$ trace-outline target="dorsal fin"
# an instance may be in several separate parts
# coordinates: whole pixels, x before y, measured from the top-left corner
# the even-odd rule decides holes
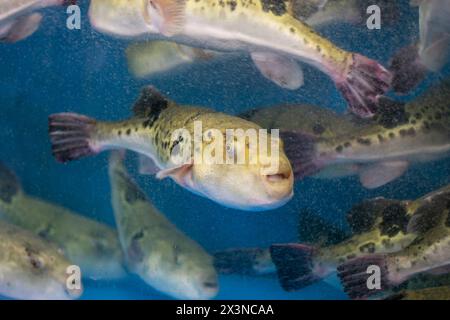
[[[141,117],[148,117],[154,115],[157,117],[161,111],[176,103],[167,98],[163,95],[153,86],[148,86],[143,88],[138,99],[135,103],[133,107],[133,111],[134,115]]]
[[[298,227],[298,234],[299,242],[304,243],[311,244],[309,245],[327,246],[339,243],[346,239],[349,235],[341,228],[331,223],[326,221],[316,213],[312,211],[307,209],[303,209],[300,213]]]
[[[375,225],[378,220],[382,215],[383,211],[389,206],[396,204],[401,203],[400,201],[387,199],[383,198],[377,198],[373,199],[365,200],[360,203],[355,205],[348,211],[347,216],[347,221],[353,233],[358,234],[370,231]]]

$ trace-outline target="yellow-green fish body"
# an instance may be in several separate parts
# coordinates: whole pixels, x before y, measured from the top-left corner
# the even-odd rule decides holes
[[[281,141],[269,134],[257,143],[263,145],[270,141],[278,142],[279,152],[277,157],[258,153],[253,162],[248,156],[242,163],[236,161],[226,162],[228,156],[236,154],[249,154],[250,146],[245,139],[236,139],[227,150],[226,135],[227,130],[238,130],[258,132],[261,128],[254,123],[205,108],[195,107],[182,107],[163,97],[154,88],[148,87],[142,93],[134,108],[135,116],[128,120],[120,122],[99,122],[81,115],[71,114],[58,114],[50,116],[49,124],[54,156],[61,161],[68,161],[109,149],[127,149],[137,152],[153,161],[158,178],[170,177],[180,185],[189,190],[226,206],[244,210],[268,210],[284,205],[293,196],[293,178],[291,166],[284,153]],[[201,141],[197,144],[193,143],[198,135],[195,129],[198,124]],[[213,141],[218,143],[212,152],[208,147]],[[216,159],[203,158],[211,156]],[[275,162],[272,166],[269,160]]]
[[[298,66],[293,59],[310,64],[329,75],[347,100],[351,111],[362,117],[372,117],[377,110],[378,97],[389,90],[391,78],[390,73],[378,63],[363,56],[340,49],[328,40],[322,37],[296,16],[294,10],[297,6],[296,1],[283,0],[279,1],[263,0],[250,1],[244,0],[223,1],[213,0],[168,0],[134,1],[126,5],[123,0],[119,3],[109,3],[104,0],[92,1],[90,12],[91,22],[94,26],[111,25],[112,30],[117,28],[102,13],[102,9],[117,18],[119,12],[115,6],[127,6],[127,11],[132,10],[137,19],[124,19],[132,23],[139,22],[139,34],[147,28],[147,34],[156,38],[163,38],[178,43],[210,50],[247,52],[251,53],[254,61],[260,70],[267,74],[275,72],[282,66],[285,73],[299,74]],[[298,84],[291,88],[299,88]],[[289,74],[287,80],[293,77]],[[297,84],[302,83],[299,78]],[[141,15],[137,14],[142,9]]]
[[[346,292],[353,298],[363,298],[381,291],[386,291],[401,284],[419,274],[425,273],[440,274],[448,274],[450,270],[450,252],[449,248],[450,238],[450,187],[448,186],[420,199],[419,202],[413,204],[414,214],[408,223],[407,230],[418,235],[412,243],[403,250],[387,254],[377,254],[352,260],[340,266],[338,270]],[[379,266],[381,277],[380,281],[382,285],[378,290],[372,291],[362,284],[367,282],[365,275],[360,272],[366,270],[370,266]]]
[[[109,171],[112,194],[112,203],[122,246],[129,270],[138,275],[150,285],[156,289],[179,299],[211,299],[218,293],[218,280],[213,264],[213,259],[201,246],[181,232],[150,203],[143,192],[130,177],[123,163],[121,152],[113,152],[110,158]]]
[[[55,246],[38,237],[30,232],[1,221],[0,224],[0,295],[3,296],[16,299],[73,299],[79,297],[82,292],[82,288],[76,289],[69,289],[68,284],[69,272],[69,268],[72,264],[66,258]]]
[[[448,102],[450,98],[450,81],[446,80],[411,102],[403,104],[384,99],[382,104],[386,104],[385,112],[378,114],[375,119],[357,124],[349,118],[341,116],[335,116],[326,112],[315,116],[309,112],[307,108],[300,111],[285,114],[280,111],[271,125],[270,118],[262,121],[282,130],[287,154],[293,165],[294,171],[298,177],[315,176],[323,178],[347,175],[359,175],[361,183],[368,188],[377,188],[401,176],[412,164],[432,161],[447,157],[450,152],[450,112]],[[250,120],[257,119],[258,111]],[[273,114],[277,111],[275,107]],[[291,120],[286,119],[291,116]]]
[[[63,207],[26,194],[21,188],[20,184],[13,174],[5,167],[1,165],[0,172],[0,185],[3,192],[0,192],[0,219],[28,230],[59,247],[69,259],[79,266],[84,277],[96,279],[113,279],[125,276],[121,249],[116,232],[110,227],[77,214]]]

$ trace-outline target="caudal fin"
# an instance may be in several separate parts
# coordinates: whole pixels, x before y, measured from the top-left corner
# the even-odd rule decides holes
[[[60,162],[66,162],[78,159],[87,156],[93,155],[99,152],[100,148],[93,143],[92,138],[92,134],[95,132],[96,124],[95,120],[85,116],[73,113],[61,113],[57,114],[49,115],[49,133],[52,146],[52,152],[55,158]]]
[[[344,290],[351,299],[363,299],[386,290],[390,288],[391,286],[388,280],[388,270],[385,255],[371,255],[354,259],[347,262],[338,267],[338,275],[344,288]],[[379,288],[373,288],[371,281],[371,277],[373,274],[369,267],[375,267],[379,268],[380,284]]]
[[[402,94],[407,94],[420,84],[426,76],[428,72],[427,68],[421,62],[419,57],[417,44],[413,44],[399,50],[391,60],[389,69],[390,69],[393,75],[393,79],[392,86],[395,92]]]
[[[283,289],[287,291],[292,291],[299,290],[312,284],[322,279],[313,272],[313,262],[314,248],[300,244],[275,244],[277,245],[272,245],[270,249],[272,260],[276,267],[279,281]]]
[[[10,203],[13,197],[20,192],[21,189],[20,182],[16,176],[7,166],[0,162],[0,201]]]
[[[316,138],[309,134],[293,131],[283,131],[279,133],[283,140],[286,154],[291,163],[295,177],[299,179],[318,173],[323,166],[317,159],[316,144]]]
[[[391,88],[392,76],[390,72],[377,62],[359,54],[353,54],[351,61],[344,75],[335,78],[336,85],[347,101],[351,112],[362,118],[369,118],[375,115],[378,109],[378,98],[383,95]]]

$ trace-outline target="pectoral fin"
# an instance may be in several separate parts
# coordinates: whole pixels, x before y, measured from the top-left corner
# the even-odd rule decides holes
[[[193,164],[189,163],[180,166],[164,170],[158,172],[156,176],[159,179],[163,179],[169,177],[171,178],[181,186],[186,187],[184,188],[192,189],[193,186],[192,173]]]
[[[26,38],[33,34],[39,27],[43,17],[40,13],[34,13],[29,15],[20,17],[15,20],[9,27],[9,30],[3,33],[3,36],[0,36],[0,42],[4,42],[13,43],[17,42]]]
[[[304,85],[304,78],[303,71],[297,62],[291,58],[272,53],[253,52],[251,56],[256,66],[263,76],[275,83],[280,87],[291,90],[295,90]]]
[[[150,23],[162,34],[169,37],[179,33],[183,27],[185,23],[185,14],[186,0],[147,0],[147,10],[149,17]]]
[[[450,57],[450,34],[444,34],[441,38],[419,53],[421,58],[421,62],[431,71],[437,72],[449,61]]]
[[[409,163],[405,161],[394,161],[392,162],[384,162],[364,167],[359,173],[361,182],[364,187],[368,189],[375,189],[380,187],[388,183],[393,181],[403,175],[409,167]]]
[[[152,159],[144,155],[140,154],[139,155],[138,160],[139,174],[144,175],[156,175],[160,170]]]

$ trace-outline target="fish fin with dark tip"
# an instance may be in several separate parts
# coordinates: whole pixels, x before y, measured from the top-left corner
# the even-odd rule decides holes
[[[279,281],[283,289],[287,291],[294,291],[299,290],[321,280],[321,277],[315,274],[313,270],[314,266],[313,260],[315,248],[301,244],[276,244],[271,246],[270,250],[273,263],[275,264]]]
[[[393,75],[392,87],[395,92],[401,94],[407,94],[418,86],[425,78],[428,72],[427,68],[425,66],[420,60],[418,52],[418,44],[413,44],[401,49],[395,54],[391,60],[389,68]]]
[[[96,129],[96,121],[93,119],[86,116],[73,113],[61,113],[57,114],[49,115],[49,133],[52,146],[52,153],[59,162],[66,162],[78,159],[84,157],[97,154],[101,151],[101,147],[92,139]]]
[[[348,66],[343,74],[332,75],[337,87],[347,101],[349,106],[349,110],[356,115],[362,118],[372,118],[378,111],[378,101],[379,97],[385,94],[391,87],[392,76],[390,72],[379,63],[362,55],[354,53],[348,60]]]
[[[341,265],[337,268],[339,277],[345,292],[346,292],[351,299],[365,299],[371,296],[390,289],[393,285],[388,279],[389,273],[387,265],[387,255],[370,255],[351,260]],[[379,289],[370,287],[368,282],[373,273],[369,271],[372,266],[379,267],[380,285]]]
[[[348,234],[344,230],[333,224],[326,221],[316,213],[307,209],[301,210],[299,217],[298,232],[299,242],[306,243],[314,245],[323,246],[328,246],[339,243],[348,238]]]
[[[147,86],[142,89],[139,97],[135,103],[133,107],[133,115],[140,117],[150,117],[154,114],[159,114],[163,110],[167,108],[174,103],[174,102],[167,98],[162,94],[153,86]]]
[[[295,177],[299,179],[316,174],[323,168],[323,165],[318,161],[316,148],[317,138],[312,135],[305,133],[294,131],[281,131],[280,136],[284,142],[285,152],[292,165]]]

